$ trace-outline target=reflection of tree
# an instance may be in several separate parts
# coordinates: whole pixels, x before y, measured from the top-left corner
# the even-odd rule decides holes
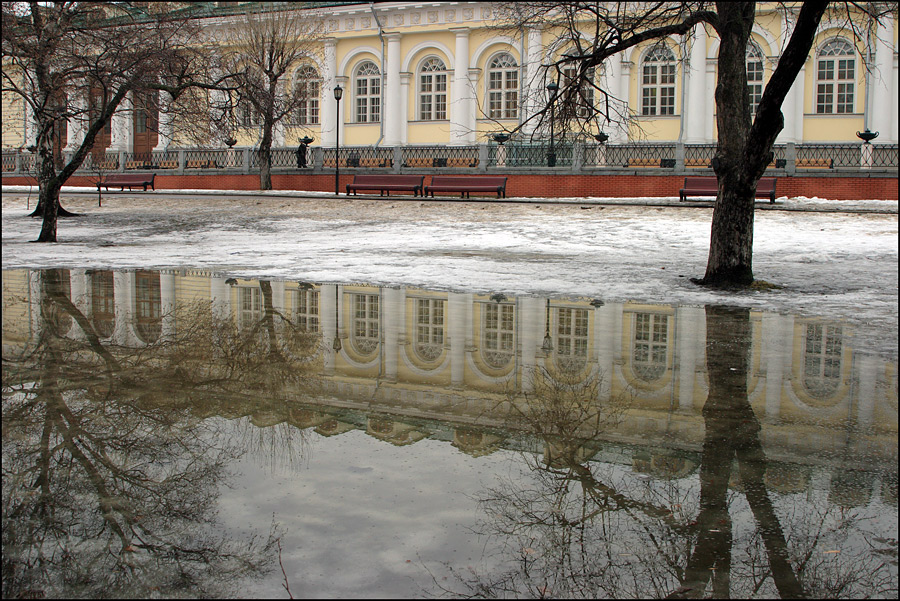
[[[202,325],[213,327],[213,334],[230,333],[227,325],[208,318],[202,323],[179,322],[185,326],[177,335],[136,350],[101,343],[91,323],[70,300],[59,269],[42,273],[40,304],[41,326],[36,344],[21,357],[3,357],[3,596],[231,596],[237,578],[262,574],[271,568],[276,531],[244,541],[230,540],[214,533],[216,503],[226,464],[245,449],[220,431],[221,420],[198,420],[194,417],[209,395],[199,383],[214,377],[223,390],[248,393],[258,377],[269,379],[272,373],[246,374],[258,367],[247,350],[243,356],[226,345],[245,342],[238,336],[221,338],[219,347],[205,347],[211,336]],[[265,316],[261,328],[267,343],[266,359],[284,358],[285,346],[275,343]],[[224,354],[232,361],[224,368],[216,367],[211,354]],[[73,334],[60,326],[74,322]]]
[[[784,598],[883,595],[896,592],[896,569],[882,558],[888,553],[869,550],[879,539],[866,535],[854,516],[830,506],[816,507],[799,494],[785,494],[778,509],[764,483],[767,463],[760,439],[760,424],[747,399],[751,329],[748,309],[707,308],[707,363],[710,393],[703,410],[705,433],[698,484],[693,478],[655,481],[615,464],[590,462],[585,448],[598,449],[603,428],[595,428],[592,436],[565,437],[565,432],[590,431],[584,424],[603,423],[593,418],[574,387],[554,384],[546,378],[518,414],[544,442],[548,450],[558,449],[543,461],[529,454],[520,474],[514,474],[489,489],[479,501],[484,512],[480,533],[499,544],[500,556],[486,558],[492,567],[463,573],[450,569],[462,590],[453,591],[438,583],[443,592],[469,597],[680,598],[778,596]],[[735,463],[750,517],[729,487]],[[853,538],[846,552],[824,555],[822,544],[841,546]],[[735,527],[733,514],[742,517]]]

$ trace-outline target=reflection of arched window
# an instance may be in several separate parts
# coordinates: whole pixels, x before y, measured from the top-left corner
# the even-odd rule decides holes
[[[385,418],[369,418],[369,427],[372,433],[386,435],[392,433],[394,426],[393,420]]]
[[[843,338],[841,326],[829,326],[821,324],[808,324],[804,343],[804,373],[803,382],[805,390],[814,398],[823,400],[828,398],[836,392],[841,381],[842,346]]]
[[[501,368],[507,365],[513,356],[514,346],[514,305],[492,303],[483,305],[484,321],[482,331],[482,357],[487,364],[495,368]]]
[[[380,300],[379,295],[351,294],[353,316],[351,342],[356,351],[363,356],[373,353],[378,347],[380,331]]]
[[[488,86],[488,116],[493,119],[516,119],[518,115],[518,91],[519,85],[518,80],[519,70],[515,60],[509,53],[502,53],[492,58],[488,66],[487,78]]]
[[[634,318],[632,366],[636,376],[645,381],[652,382],[663,376],[666,371],[667,365],[668,331],[668,317],[664,315],[648,313],[635,313]]]
[[[316,290],[290,290],[291,306],[294,324],[301,329],[310,332],[318,332],[319,328],[319,292]]]
[[[356,70],[355,83],[356,123],[380,122],[380,113],[381,75],[377,66],[372,61],[365,61]]]
[[[72,327],[73,320],[69,312],[61,308],[56,302],[46,305],[46,312],[44,316],[48,325],[57,335],[62,336],[66,335]],[[70,273],[68,269],[59,269],[46,272],[44,276],[52,279],[54,275],[58,277],[59,286],[56,291],[64,298],[71,300],[71,288]]]
[[[157,340],[161,332],[161,293],[159,272],[139,271],[135,273],[135,329],[138,336],[144,343],[149,344]]]
[[[676,67],[675,58],[671,50],[664,44],[660,43],[653,47],[647,54],[642,64],[641,95],[641,114],[646,116],[665,115],[675,115],[675,87]]]
[[[816,89],[816,113],[821,114],[844,113],[854,113],[855,77],[855,53],[850,43],[843,39],[837,38],[829,41],[823,45],[818,54],[817,62]]]
[[[443,346],[444,322],[444,301],[439,299],[416,299],[415,343],[414,348],[417,355],[425,361],[434,361],[441,355]]]
[[[261,302],[261,291],[259,287],[254,286],[238,287],[238,323],[240,328],[253,328],[261,319],[263,314]]]
[[[114,293],[114,279],[112,271],[96,271],[91,274],[91,321],[97,334],[101,338],[108,338],[112,336],[115,324]]]
[[[437,58],[428,58],[421,66],[419,72],[419,119],[424,121],[433,120],[447,120],[447,72],[443,61]]]
[[[297,71],[296,78],[296,89],[299,100],[299,105],[297,113],[297,124],[304,125],[314,125],[319,123],[319,110],[320,90],[321,80],[318,73],[314,67],[307,65],[302,67]]]
[[[587,358],[588,336],[588,311],[584,309],[557,308],[557,338],[554,351],[557,364],[563,369],[569,371],[578,371],[585,366]]]
[[[763,56],[761,50],[752,42],[748,44],[746,61],[747,79],[751,121],[755,116],[763,91],[763,81],[764,75]]]

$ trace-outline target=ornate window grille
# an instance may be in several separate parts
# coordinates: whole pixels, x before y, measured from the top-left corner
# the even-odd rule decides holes
[[[503,53],[494,57],[490,62],[488,68],[488,106],[487,115],[493,119],[516,119],[518,115],[519,87],[519,69],[514,58],[509,53]]]
[[[855,53],[851,43],[838,37],[825,43],[819,51],[817,61],[816,92],[816,114],[832,114],[853,113],[855,102]]]
[[[380,122],[381,110],[380,102],[381,84],[381,75],[377,66],[372,61],[365,61],[356,70],[355,83],[356,123]]]
[[[649,51],[644,59],[642,67],[641,94],[641,114],[645,116],[666,116],[675,114],[675,99],[676,65],[675,58],[671,50],[664,44],[657,44]]]
[[[429,58],[422,65],[419,72],[419,119],[425,121],[447,119],[447,74],[445,64],[439,58]]]

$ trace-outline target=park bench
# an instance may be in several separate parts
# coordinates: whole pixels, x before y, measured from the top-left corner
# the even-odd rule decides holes
[[[134,187],[141,186],[145,192],[148,186],[155,190],[154,184],[155,174],[129,174],[118,173],[109,175],[97,184],[99,193],[101,186],[105,187],[107,190],[111,187],[119,187],[122,192],[127,186],[130,191]]]
[[[797,159],[795,163],[797,168],[816,168],[833,169],[833,159],[817,158],[807,158],[805,159]]]
[[[378,190],[380,195],[385,196],[389,196],[390,191],[399,191],[412,192],[416,195],[423,195],[423,190],[424,176],[418,175],[402,175],[392,174],[390,175],[355,175],[352,183],[346,186],[348,196],[352,192],[371,190],[372,191]]]
[[[684,187],[679,190],[679,197],[682,202],[686,200],[688,196],[716,196],[718,192],[717,178],[712,176],[689,176],[685,178]],[[775,191],[777,178],[771,177],[763,177],[758,181],[756,192],[756,198],[769,198],[771,203],[775,203]]]
[[[460,192],[462,198],[469,198],[471,192],[490,193],[497,193],[498,198],[505,198],[507,177],[493,176],[433,176],[431,184],[425,187],[425,195],[434,196],[435,192]]]

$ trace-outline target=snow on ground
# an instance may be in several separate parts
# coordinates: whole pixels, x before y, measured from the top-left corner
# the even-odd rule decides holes
[[[688,208],[671,199],[569,199],[511,204],[410,199],[336,199],[323,193],[215,193],[195,191],[105,194],[100,209],[95,195],[63,193],[63,205],[84,215],[59,221],[59,244],[35,244],[41,221],[27,217],[26,203],[33,209],[35,198],[5,185],[2,211],[3,268],[195,268],[233,276],[419,287],[428,289],[599,298],[608,301],[639,301],[676,305],[735,304],[752,308],[849,322],[857,333],[854,349],[897,355],[898,257],[897,201],[830,201],[819,199],[780,199],[776,207],[794,210],[758,210],[755,223],[754,275],[784,288],[779,290],[730,293],[697,287],[688,280],[705,273],[712,207]]]

